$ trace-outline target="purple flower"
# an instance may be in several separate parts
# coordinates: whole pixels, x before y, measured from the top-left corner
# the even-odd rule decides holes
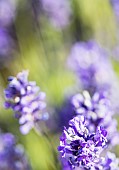
[[[14,136],[10,133],[6,133],[4,134],[0,134],[0,170],[30,170],[30,165],[29,167],[28,162],[26,156],[25,156],[23,147],[20,145],[16,145],[16,141]]]
[[[10,108],[15,112],[15,117],[19,119],[20,129],[23,134],[27,134],[35,125],[35,124],[41,120],[44,120],[48,118],[48,113],[45,112],[46,103],[44,101],[45,97],[45,93],[43,92],[39,92],[39,87],[35,85],[37,84],[34,82],[29,82],[28,79],[28,71],[23,71],[18,74],[17,77],[9,77],[8,80],[9,84],[7,88],[5,90],[5,95],[6,99],[5,106],[7,109]]]
[[[7,29],[0,27],[0,68],[4,67],[4,66],[8,67],[9,64],[14,57],[13,57],[14,55],[15,50],[16,52],[17,43],[14,38],[13,38],[11,34],[8,30],[9,29]]]
[[[65,158],[61,158],[62,170],[71,170],[71,167],[67,160]]]
[[[55,113],[57,113],[57,117],[56,122],[58,130],[62,131],[64,126],[66,126],[67,128],[69,120],[73,118],[71,117],[74,117],[74,108],[72,107],[71,98],[72,97],[65,99],[64,103],[58,108],[55,109]]]
[[[79,116],[75,117],[71,120],[69,122],[69,127],[67,130],[65,127],[62,135],[60,139],[60,146],[58,147],[58,151],[60,152],[63,159],[66,159],[69,164],[71,168],[78,167],[90,167],[95,165],[95,164],[99,159],[100,154],[103,150],[105,146],[107,141],[106,137],[107,133],[102,127],[97,127],[96,132],[91,134],[87,128],[85,120],[83,116],[77,117]]]
[[[112,68],[111,62],[108,60],[106,52],[95,42],[93,41],[89,41],[87,42],[80,42],[73,45],[75,46],[72,47],[68,62],[69,66],[77,73],[77,75],[81,81],[82,87],[82,88],[92,92],[93,90],[93,92],[100,89],[106,89],[110,87],[110,79],[115,76]]]
[[[0,28],[0,59],[1,61],[1,57],[5,57],[9,55],[10,55],[11,51],[11,49],[13,46],[13,42],[11,38],[6,29]]]
[[[117,0],[110,0],[114,13],[118,20],[119,20],[119,1]]]
[[[119,159],[117,158],[116,158],[115,154],[108,151],[105,156],[106,157],[101,157],[95,166],[94,170],[119,170]]]
[[[102,126],[106,129],[108,133],[107,138],[108,138],[108,142],[114,145],[119,143],[119,135],[117,131],[117,121],[113,118],[113,114],[114,114],[112,110],[110,101],[107,97],[105,93],[99,93],[97,92],[91,97],[87,90],[82,92],[84,93],[80,94],[80,93],[75,95],[72,99],[72,103],[74,108],[75,113],[78,115],[82,115],[85,117],[88,127],[91,132],[95,132],[97,126]]]
[[[111,63],[107,54],[96,42],[92,41],[87,41],[89,42],[81,42],[74,44],[71,51],[68,62],[69,66],[74,70],[78,77],[81,84],[81,88],[90,92],[90,94],[93,94],[97,91],[106,91],[110,100],[112,104],[113,109],[117,112],[119,109],[119,102],[118,104],[119,98],[118,81],[114,71]]]
[[[102,162],[102,166],[103,168],[101,169],[108,170],[119,170],[119,159],[117,158],[116,157],[114,153],[108,152],[107,152],[106,156],[103,160]]]
[[[59,0],[55,1],[51,0],[41,0],[43,8],[51,22],[56,28],[63,28],[69,24],[69,22],[71,15],[71,9],[70,2],[67,0]]]
[[[14,0],[0,0],[0,26],[8,26],[14,21],[16,13],[16,1]]]
[[[119,159],[117,158],[116,158],[115,154],[108,151],[105,156],[106,157],[100,157],[98,162],[91,167],[86,167],[80,168],[78,167],[74,169],[76,170],[119,170]],[[62,169],[65,170],[71,170],[71,168],[69,164],[68,164],[66,159],[62,159]]]

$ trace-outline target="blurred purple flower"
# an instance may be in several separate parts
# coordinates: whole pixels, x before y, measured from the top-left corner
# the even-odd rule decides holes
[[[106,91],[110,100],[113,104],[112,105],[114,109],[115,110],[119,110],[119,102],[118,104],[119,98],[118,81],[109,58],[104,50],[94,41],[90,41],[86,42],[80,42],[73,45],[75,46],[72,47],[70,55],[68,61],[70,68],[75,71],[78,77],[82,87],[82,89],[87,90],[92,94],[93,94],[97,91]]]
[[[13,42],[9,34],[6,29],[2,28],[0,28],[0,59],[1,61],[3,57],[3,61],[4,59],[5,61],[4,56],[5,58],[10,55],[13,45]]]
[[[105,156],[106,157],[101,157],[99,161],[95,166],[95,169],[93,170],[119,170],[119,159],[117,158],[116,157],[114,153],[108,152],[107,152]]]
[[[79,116],[75,117],[71,120],[69,122],[69,127],[67,130],[65,127],[62,135],[60,139],[60,146],[58,147],[58,151],[62,153],[61,154],[62,158],[66,160],[71,167],[72,168],[79,167],[83,168],[84,167],[88,168],[90,167],[94,167],[95,164],[99,159],[100,154],[104,149],[106,145],[107,140],[106,138],[107,132],[101,127],[97,127],[96,132],[91,134],[87,128],[87,126],[84,118],[83,116],[77,117]]]
[[[104,89],[110,86],[110,77],[112,78],[114,75],[113,71],[112,66],[109,60],[108,60],[106,52],[95,42],[93,41],[89,41],[87,42],[82,42],[74,44],[74,45],[71,50],[71,52],[68,61],[69,66],[76,72],[78,76],[81,81],[83,89],[86,89],[90,91],[96,91],[96,89],[104,88]]]
[[[9,63],[13,61],[11,60],[13,60],[15,55],[14,55],[17,50],[18,46],[16,45],[18,45],[16,37],[15,38],[15,33],[13,33],[14,35],[13,34],[12,36],[12,31],[2,27],[0,27],[0,68],[7,67],[9,67]]]
[[[6,99],[5,106],[7,109],[10,108],[15,112],[15,117],[19,119],[20,129],[23,134],[27,134],[34,126],[35,128],[35,124],[41,120],[46,120],[48,117],[48,113],[45,112],[46,103],[44,101],[45,97],[45,93],[43,92],[39,92],[39,87],[35,85],[37,84],[34,82],[29,82],[28,79],[28,71],[23,71],[18,74],[17,77],[9,77],[8,80],[9,84],[8,86],[5,90],[5,95]]]
[[[72,116],[73,118],[75,113],[74,112],[74,108],[72,107],[71,98],[71,97],[67,99],[65,99],[64,103],[59,107],[61,108],[56,108],[55,111],[56,114],[54,115],[57,115],[55,123],[56,121],[58,130],[62,131],[64,127],[64,126],[68,127],[68,123],[71,118],[72,120]]]
[[[80,168],[78,167],[74,169],[76,170],[119,170],[119,159],[117,158],[116,158],[115,154],[108,151],[105,156],[106,157],[100,157],[99,159],[93,167],[88,167]],[[68,164],[66,159],[62,159],[62,165],[63,163],[62,170],[71,170],[71,168],[69,164]]]
[[[119,45],[117,45],[113,48],[112,52],[112,56],[115,60],[119,62]]]
[[[72,105],[73,103],[74,110],[77,115],[82,115],[85,117],[88,127],[90,131],[91,132],[95,132],[97,127],[98,126],[102,126],[106,129],[108,133],[107,137],[109,145],[110,144],[115,145],[119,143],[119,134],[117,131],[117,123],[116,119],[113,118],[113,114],[114,114],[112,110],[110,101],[104,93],[93,93],[95,94],[91,97],[89,93],[87,91],[83,91],[83,92],[81,95],[80,93],[73,96],[72,101]]]
[[[110,0],[112,7],[113,10],[115,15],[116,16],[118,21],[119,21],[119,1],[117,0]]]
[[[60,158],[62,166],[62,170],[71,170],[71,167],[67,160],[64,158]]]
[[[55,1],[51,0],[41,0],[43,8],[46,13],[46,14],[50,20],[53,25],[57,28],[63,28],[68,25],[70,20],[71,14],[71,5],[69,1],[67,0],[59,0]]]
[[[14,0],[0,0],[0,26],[8,26],[14,21],[16,13],[16,1]]]
[[[16,145],[16,141],[14,136],[10,133],[6,133],[4,134],[0,134],[0,170],[30,170],[30,166],[28,165],[28,161],[24,153],[24,150],[22,146],[20,145]]]
[[[109,152],[107,152],[106,156],[102,162],[103,169],[105,170],[109,169],[110,170],[119,170],[119,159],[115,157],[117,156],[113,153]]]

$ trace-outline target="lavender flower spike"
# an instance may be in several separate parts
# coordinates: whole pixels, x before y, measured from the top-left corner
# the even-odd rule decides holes
[[[29,167],[28,161],[24,153],[24,150],[22,146],[20,145],[16,145],[16,141],[14,136],[10,133],[6,133],[4,134],[0,134],[0,170],[30,170],[30,165]]]
[[[46,103],[44,101],[45,97],[45,93],[43,92],[39,92],[39,87],[35,85],[37,84],[34,82],[29,82],[28,79],[28,71],[23,71],[18,74],[17,77],[9,77],[8,80],[9,84],[7,88],[4,90],[6,99],[5,106],[7,109],[10,108],[14,111],[15,115],[16,118],[19,119],[20,129],[23,134],[27,134],[35,125],[38,121],[47,119],[48,117],[48,113],[45,112]]]
[[[116,157],[114,153],[108,152],[107,152],[105,156],[106,157],[101,157],[99,161],[95,166],[94,170],[119,170],[119,159],[117,158]],[[86,170],[88,170],[87,168]]]
[[[83,168],[85,168],[94,167],[95,165],[99,160],[100,153],[101,153],[106,145],[107,140],[106,138],[107,132],[101,127],[97,127],[97,129],[95,133],[90,133],[86,126],[86,123],[84,118],[83,116],[77,117],[79,116],[75,117],[71,120],[69,122],[69,127],[67,130],[65,127],[62,135],[60,139],[60,145],[58,148],[58,150],[61,154],[62,158],[66,160],[71,168],[72,169],[76,167]]]
[[[7,26],[11,25],[11,23],[15,20],[16,12],[17,5],[17,1],[13,0],[0,0],[0,26]]]
[[[61,27],[61,29],[65,27],[70,23],[71,15],[72,14],[70,1],[66,0],[59,0],[55,1],[51,0],[41,0],[42,5],[44,10],[46,13],[46,14],[49,18],[52,24],[58,29],[60,29]]]
[[[113,145],[113,146],[119,143],[119,134],[117,130],[117,121],[113,117],[114,112],[112,110],[111,103],[107,96],[104,92],[102,93],[96,92],[91,98],[91,96],[88,91],[83,91],[83,93],[81,94],[79,93],[73,96],[72,99],[72,103],[74,110],[77,116],[78,115],[82,115],[85,117],[88,127],[90,131],[91,132],[95,132],[97,126],[102,126],[106,129],[108,133],[107,137],[109,144]]]
[[[111,88],[112,84],[110,81],[110,76],[113,81],[115,78],[115,76],[111,63],[108,58],[107,55],[106,51],[102,48],[94,41],[90,41],[86,42],[78,42],[74,44],[71,50],[71,52],[68,60],[68,64],[70,68],[75,71],[81,83],[83,89],[85,89],[91,92],[92,93],[98,90],[106,90]]]

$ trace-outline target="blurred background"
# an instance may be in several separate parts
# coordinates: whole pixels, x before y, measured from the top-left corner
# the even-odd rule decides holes
[[[67,65],[67,61],[72,45],[78,41],[83,41],[94,40],[100,44],[108,53],[113,65],[115,73],[119,79],[119,27],[119,1],[113,3],[111,0],[37,0],[0,0],[0,91],[1,95],[0,100],[0,105],[1,109],[0,114],[0,127],[3,132],[12,132],[16,136],[19,143],[23,144],[30,161],[33,170],[56,170],[61,167],[57,161],[57,165],[51,148],[53,147],[58,157],[57,148],[59,144],[59,138],[61,131],[67,120],[63,120],[63,117],[60,118],[59,111],[65,104],[65,99],[69,96],[75,93],[76,77],[68,67]],[[11,75],[16,76],[18,72],[24,70],[29,70],[29,80],[35,81],[42,91],[46,92],[47,100],[47,109],[50,114],[50,120],[45,124],[49,124],[44,128],[47,128],[48,135],[51,141],[49,142],[44,136],[40,136],[32,130],[28,135],[22,135],[19,131],[18,121],[13,118],[13,111],[5,110],[3,106],[4,100],[4,95],[3,91],[7,84],[7,77]],[[52,147],[50,143],[52,143]],[[119,156],[118,151],[117,154]]]

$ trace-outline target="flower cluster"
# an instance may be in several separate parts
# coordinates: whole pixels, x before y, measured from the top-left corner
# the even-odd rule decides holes
[[[82,90],[87,90],[92,95],[97,91],[102,93],[102,90],[103,92],[108,94],[108,98],[109,98],[112,104],[113,109],[117,112],[118,109],[119,111],[119,102],[118,104],[119,98],[118,99],[119,94],[119,90],[118,89],[119,83],[114,71],[110,60],[109,59],[108,55],[105,50],[98,45],[95,41],[89,41],[87,42],[79,42],[75,44],[74,45],[71,50],[71,52],[68,61],[69,66],[75,71],[79,80],[80,81]],[[111,82],[110,80],[111,78]]]
[[[12,23],[15,18],[16,12],[16,1],[14,0],[1,0],[0,3],[0,26],[8,26]]]
[[[18,74],[17,77],[9,77],[8,80],[9,84],[7,88],[5,90],[5,95],[6,99],[5,106],[7,109],[10,108],[15,112],[15,117],[19,119],[19,124],[21,125],[20,129],[23,134],[25,134],[29,132],[31,128],[33,128],[38,121],[47,119],[48,117],[48,113],[45,112],[46,103],[44,101],[45,97],[45,93],[40,91],[38,85],[37,87],[35,82],[29,82],[28,79],[28,71],[23,71]]]
[[[89,41],[87,42],[83,42],[77,43],[73,46],[68,62],[69,66],[74,70],[81,84],[82,93],[78,93],[72,97],[71,101],[73,110],[73,112],[71,108],[70,111],[76,116],[71,120],[69,122],[69,129],[64,128],[63,134],[60,139],[60,145],[58,149],[61,154],[61,159],[62,165],[64,170],[69,170],[74,168],[77,170],[114,170],[119,169],[119,161],[114,154],[109,152],[105,153],[105,146],[108,150],[119,143],[119,134],[117,130],[117,122],[115,118],[114,119],[115,111],[119,111],[118,104],[118,90],[117,79],[113,70],[113,68],[109,59],[106,52],[101,48],[93,41]],[[102,155],[107,155],[103,158]]]
[[[17,2],[14,0],[1,0],[0,3],[0,67],[7,66],[7,63],[9,63],[12,56],[13,59],[15,49],[17,46],[18,45],[16,41],[16,36],[15,32],[14,34],[12,33],[13,29],[13,25],[16,15]]]
[[[62,28],[69,24],[70,19],[71,15],[71,10],[70,1],[66,0],[58,0],[54,2],[53,0],[41,0],[42,6],[43,6],[43,10],[45,11],[51,22],[56,28]]]
[[[4,134],[0,134],[0,170],[30,170],[30,165],[29,167],[28,161],[24,153],[24,150],[22,146],[20,145],[16,145],[16,141],[14,136],[10,133],[4,133],[6,134],[2,133]]]
[[[1,67],[6,64],[8,59],[10,59],[11,55],[12,57],[13,50],[11,49],[14,49],[15,45],[13,40],[6,29],[2,28],[0,28],[0,67]]]
[[[113,118],[113,114],[114,114],[112,110],[110,101],[103,92],[102,94],[97,92],[91,97],[89,93],[87,91],[83,91],[83,94],[77,94],[72,98],[72,102],[74,109],[75,113],[78,115],[83,115],[85,118],[87,122],[89,130],[94,133],[97,127],[98,126],[102,126],[107,130],[108,134],[107,139],[108,137],[108,142],[114,145],[119,143],[119,134],[117,131],[117,121]]]
[[[106,137],[107,133],[102,127],[98,126],[95,133],[90,133],[86,125],[86,124],[85,120],[83,116],[80,117],[75,117],[71,120],[69,122],[69,128],[67,129],[65,128],[62,135],[60,139],[60,145],[58,148],[58,149],[61,153],[63,158],[65,158],[68,162],[69,164],[72,168],[77,167],[86,167],[84,168],[94,167],[97,161],[98,163],[100,154],[105,146],[107,141]]]
[[[105,159],[103,156],[98,163],[95,168],[97,169],[95,170],[119,170],[119,159],[117,158],[116,157],[114,153],[108,152],[107,153]]]
[[[118,21],[119,21],[119,4],[118,0],[110,0],[110,2],[112,6],[114,13]]]
[[[68,62],[69,66],[76,72],[78,77],[81,81],[82,87],[83,89],[87,89],[88,91],[93,92],[97,90],[110,88],[110,78],[113,80],[115,80],[115,75],[113,71],[111,63],[108,59],[106,51],[99,46],[95,41],[89,41],[87,42],[82,42],[74,44],[74,46],[72,47]],[[107,71],[108,69],[108,73]]]

